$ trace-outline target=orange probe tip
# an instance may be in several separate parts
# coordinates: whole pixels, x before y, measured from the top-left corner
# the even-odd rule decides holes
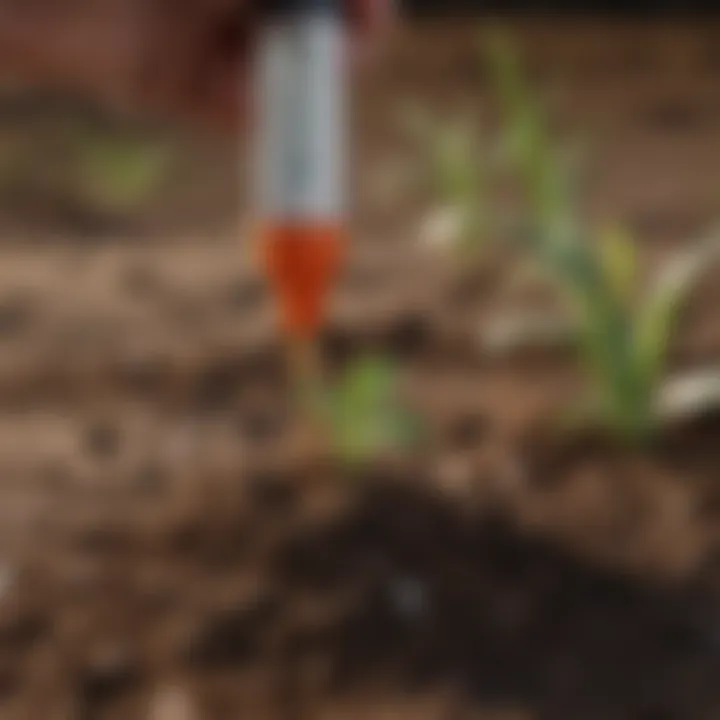
[[[284,327],[289,337],[308,338],[317,334],[325,319],[327,301],[333,283],[343,261],[346,245],[344,233],[337,226],[281,225],[267,229],[263,232],[261,245],[264,263],[270,280],[277,295]]]

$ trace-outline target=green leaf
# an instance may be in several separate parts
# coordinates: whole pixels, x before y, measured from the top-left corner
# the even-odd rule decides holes
[[[395,367],[389,360],[373,356],[354,362],[346,372],[330,397],[332,428],[336,447],[342,457],[349,463],[366,461],[384,452],[408,446],[416,441],[418,424],[416,418],[402,405],[398,396],[398,379]]]
[[[620,223],[613,223],[602,228],[598,235],[597,245],[603,272],[608,284],[608,288],[618,299],[620,303],[629,309],[636,288],[637,272],[637,250],[635,241],[628,229]]]
[[[524,81],[519,53],[510,33],[501,28],[496,28],[484,34],[482,41],[483,51],[497,89],[507,109],[511,111],[514,118],[524,116],[528,104],[527,100],[528,94]]]
[[[78,168],[89,193],[99,201],[116,207],[125,208],[144,201],[158,187],[168,168],[171,157],[169,150],[165,145],[143,143],[122,138],[104,137],[83,139],[79,148]]]
[[[468,202],[475,200],[481,188],[481,172],[475,139],[470,129],[458,123],[438,130],[433,145],[433,171],[438,189],[446,198]]]
[[[581,220],[577,193],[581,187],[577,159],[555,141],[541,103],[533,96],[524,77],[519,57],[506,35],[493,35],[488,43],[489,66],[504,117],[501,160],[516,177],[528,208],[528,221],[511,237],[543,267],[580,319],[582,357],[604,425],[626,439],[643,440],[654,429],[657,394],[678,316],[700,273],[718,254],[718,243],[703,243],[702,249],[665,272],[649,297],[637,311],[634,306],[638,276],[637,246],[627,228],[617,223],[603,229],[592,238]]]
[[[703,274],[712,264],[720,259],[720,232],[669,263],[659,276],[638,314],[636,347],[637,359],[647,383],[654,388],[660,383],[667,361],[670,345],[678,320],[692,292]]]
[[[532,209],[535,223],[545,244],[572,242],[572,236],[577,230],[575,188],[577,178],[576,159],[568,150],[556,147],[542,104],[531,92],[524,78],[519,57],[507,37],[492,37],[488,44],[489,67],[499,99],[504,118],[504,128],[501,143],[504,161],[519,177],[526,200]]]

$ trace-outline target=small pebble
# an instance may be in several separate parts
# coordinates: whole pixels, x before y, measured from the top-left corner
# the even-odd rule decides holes
[[[658,401],[658,412],[662,420],[667,424],[679,423],[685,421],[718,411],[720,407],[720,373],[715,369],[687,373],[668,380],[661,389]]]
[[[433,250],[445,250],[456,244],[461,236],[463,221],[462,213],[459,208],[447,206],[435,210],[422,222],[419,235],[421,244],[426,247]]]
[[[574,327],[566,319],[546,314],[507,314],[496,317],[482,328],[478,339],[481,350],[486,354],[496,358],[503,357],[524,351],[551,351],[560,350],[573,345],[575,339]]]

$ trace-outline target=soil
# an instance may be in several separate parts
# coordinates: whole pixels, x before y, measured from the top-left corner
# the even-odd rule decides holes
[[[720,712],[720,418],[709,416],[665,432],[649,449],[628,448],[606,439],[555,434],[550,426],[581,388],[573,359],[554,351],[493,360],[476,343],[481,324],[512,306],[535,304],[537,298],[509,293],[504,264],[457,270],[416,238],[428,201],[412,187],[418,159],[397,139],[397,100],[419,98],[447,111],[487,97],[487,84],[474,59],[477,29],[438,24],[403,29],[380,76],[359,82],[357,240],[322,343],[332,373],[367,351],[382,351],[398,359],[409,400],[428,425],[428,443],[353,469],[333,463],[298,465],[292,454],[288,383],[271,300],[254,264],[252,247],[238,231],[244,222],[229,148],[196,144],[152,208],[128,220],[96,213],[91,225],[49,209],[46,196],[23,206],[6,196],[0,252],[0,474],[3,490],[0,511],[0,717],[9,720],[271,720],[716,720]],[[637,230],[650,265],[697,237],[716,216],[720,139],[720,27],[711,23],[653,26],[538,22],[519,26],[539,86],[551,92],[559,123],[594,138],[588,210],[597,217],[622,217]],[[720,354],[714,276],[698,294],[678,342],[673,369],[717,364]],[[26,117],[7,112],[3,134],[30,132]]]

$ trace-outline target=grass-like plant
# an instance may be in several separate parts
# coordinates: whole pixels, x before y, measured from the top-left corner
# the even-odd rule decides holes
[[[650,437],[657,427],[657,407],[671,345],[685,301],[711,258],[715,257],[719,245],[713,237],[670,265],[643,294],[639,290],[641,279],[638,271],[637,244],[628,232],[615,229],[596,234],[582,221],[576,196],[578,180],[551,133],[540,103],[535,99],[524,78],[519,60],[507,41],[495,38],[490,44],[490,67],[504,115],[504,147],[506,161],[517,177],[529,214],[517,235],[522,245],[544,268],[554,285],[567,296],[570,309],[576,314],[581,353],[592,388],[592,406],[605,426],[624,438],[637,441]]]
[[[79,137],[75,147],[77,168],[80,184],[85,194],[103,206],[115,210],[131,209],[148,201],[166,177],[172,160],[172,153],[166,143],[152,142],[118,135],[96,134],[87,133],[84,137]]]
[[[168,177],[176,156],[176,146],[166,137],[159,138],[81,108],[45,106],[46,100],[39,96],[37,109],[31,107],[27,118],[23,115],[8,126],[7,140],[0,149],[0,187],[8,192],[19,191],[87,207],[88,210],[115,213],[131,212],[147,205]]]
[[[400,395],[398,371],[392,360],[379,356],[370,356],[356,360],[347,367],[338,382],[328,394],[327,405],[329,425],[333,447],[340,459],[350,465],[367,462],[414,445],[420,437],[420,424],[418,418],[403,401]]]
[[[438,203],[430,218],[425,220],[423,233],[428,244],[447,246],[463,261],[479,257],[489,237],[491,222],[489,194],[492,155],[482,142],[477,124],[471,117],[438,119],[416,107],[404,108],[403,124],[421,151],[424,178]]]

